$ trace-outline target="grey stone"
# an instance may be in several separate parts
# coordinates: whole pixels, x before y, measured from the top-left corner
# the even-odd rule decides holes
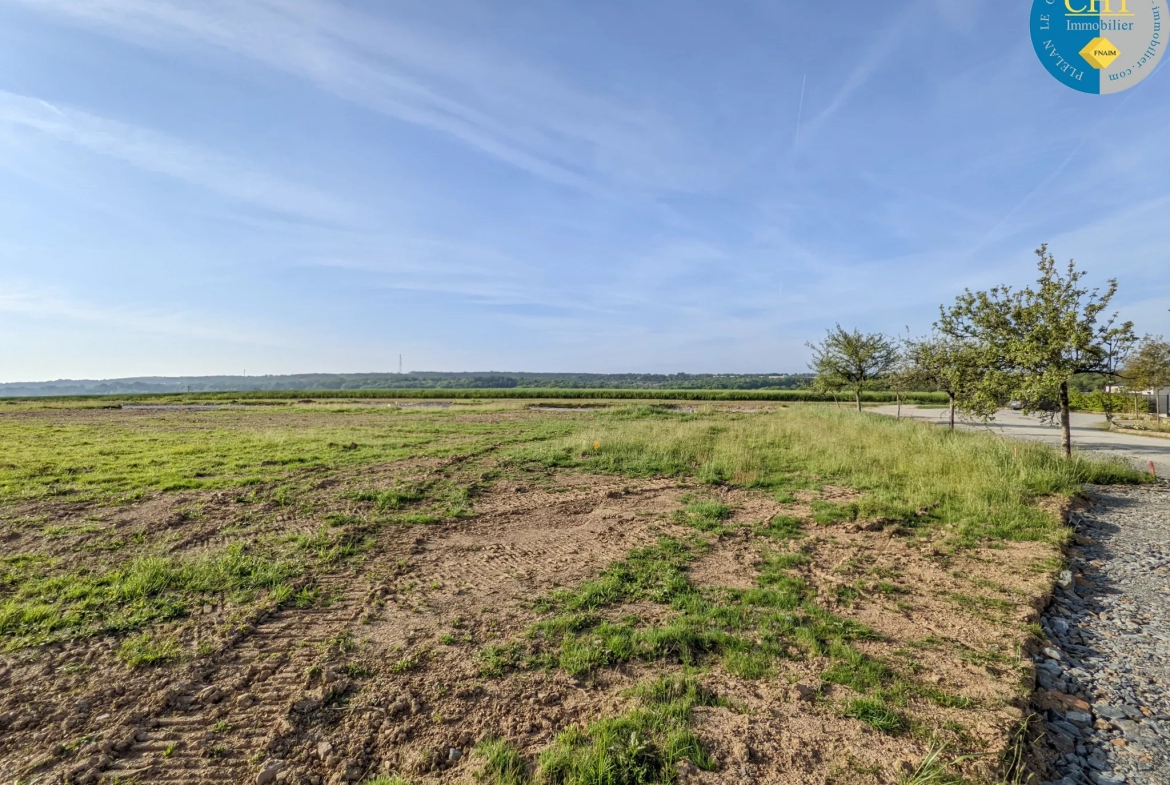
[[[257,774],[256,781],[257,785],[268,785],[276,781],[277,776],[284,767],[283,761],[271,761]]]
[[[1138,724],[1132,720],[1126,719],[1118,719],[1112,721],[1112,724],[1119,730],[1128,735],[1135,733],[1138,729]]]
[[[1064,692],[1067,685],[1062,680],[1055,677],[1046,670],[1037,670],[1037,682],[1045,689],[1054,692]]]
[[[1057,720],[1049,723],[1050,727],[1063,733],[1067,736],[1074,739],[1081,737],[1082,733],[1079,728],[1063,720]]]

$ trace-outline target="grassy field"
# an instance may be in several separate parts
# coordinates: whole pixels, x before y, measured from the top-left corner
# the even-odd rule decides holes
[[[284,720],[266,749],[240,738],[215,747],[186,736],[125,745],[92,717],[27,708],[30,693],[4,686],[0,766],[33,774],[70,770],[104,737],[119,754],[93,765],[94,781],[148,782],[171,765],[200,767],[225,782],[252,781],[270,758],[324,779],[351,765],[383,782],[455,782],[472,764],[486,782],[653,784],[723,772],[740,755],[732,739],[768,732],[758,691],[803,689],[789,710],[821,717],[821,729],[870,728],[881,740],[812,767],[823,780],[888,782],[902,774],[864,756],[905,756],[909,772],[942,743],[950,752],[929,760],[967,760],[948,775],[987,781],[1003,775],[998,751],[1015,735],[979,720],[1019,700],[1030,606],[1057,566],[1066,529],[1051,507],[1089,483],[1143,482],[1143,475],[1121,464],[1062,458],[1048,448],[824,406],[770,404],[748,412],[716,402],[687,411],[648,403],[550,411],[517,401],[467,401],[445,409],[343,402],[214,409],[116,409],[38,401],[0,406],[0,523],[7,548],[0,562],[0,684],[34,686],[39,707],[104,701],[132,729],[151,716],[228,729]],[[300,703],[191,698],[264,679],[285,680]],[[780,753],[756,752],[761,781],[800,781]],[[523,698],[532,722],[518,727],[510,691],[561,696],[568,684],[581,698]],[[206,683],[160,703],[149,700],[161,672],[172,684]],[[945,672],[957,662],[978,664],[982,676],[964,681]],[[346,755],[319,752],[322,737]],[[378,730],[364,724],[371,715],[388,717]],[[950,637],[921,634],[926,628],[951,630]]]

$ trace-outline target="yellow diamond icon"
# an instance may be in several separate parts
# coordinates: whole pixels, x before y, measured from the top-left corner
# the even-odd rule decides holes
[[[1080,51],[1080,55],[1094,68],[1099,70],[1107,68],[1121,53],[1107,38],[1097,37],[1091,41]]]

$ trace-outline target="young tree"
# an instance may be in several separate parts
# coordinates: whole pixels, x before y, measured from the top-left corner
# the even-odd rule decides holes
[[[893,366],[884,379],[885,386],[895,394],[897,407],[896,419],[901,419],[902,408],[904,395],[911,391],[924,389],[916,371],[906,350],[899,348],[897,358]],[[909,343],[903,340],[903,346],[908,347]]]
[[[863,334],[856,330],[848,333],[838,324],[834,330],[827,331],[827,337],[818,344],[807,344],[813,353],[813,361],[809,367],[817,373],[816,385],[822,389],[848,389],[854,392],[858,412],[862,410],[861,393],[893,370],[898,358],[898,351],[893,341],[881,333]]]
[[[986,373],[985,362],[979,347],[968,341],[960,341],[937,334],[931,337],[907,342],[907,357],[914,380],[922,387],[945,392],[949,397],[950,429],[954,430],[957,411],[988,418],[995,411],[996,401],[987,398],[981,385]]]
[[[1069,381],[1077,373],[1098,373],[1113,377],[1135,341],[1131,322],[1116,324],[1116,315],[1104,315],[1117,289],[1116,279],[1111,279],[1105,292],[1083,288],[1080,283],[1084,275],[1071,260],[1062,276],[1046,244],[1037,249],[1039,276],[1036,287],[1015,291],[1004,285],[977,294],[967,290],[950,309],[943,307],[937,329],[947,337],[977,346],[984,366],[979,396],[988,400],[1003,399],[1006,393],[1023,401],[1027,411],[1035,411],[1045,399],[1058,401],[1064,453],[1071,457]]]
[[[1137,349],[1129,359],[1122,374],[1132,389],[1152,389],[1155,397],[1155,415],[1162,415],[1159,391],[1170,386],[1170,344],[1160,336],[1155,337],[1147,335],[1142,340]]]

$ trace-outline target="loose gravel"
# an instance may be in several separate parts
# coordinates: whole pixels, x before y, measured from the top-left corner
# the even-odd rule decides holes
[[[1069,568],[1059,576],[1057,591],[1041,622],[1051,644],[1035,657],[1038,687],[1034,701],[1045,721],[1047,742],[1052,747],[1050,782],[1065,785],[1170,785],[1170,486],[1090,489],[1091,508],[1071,514],[1075,544],[1069,549]]]

